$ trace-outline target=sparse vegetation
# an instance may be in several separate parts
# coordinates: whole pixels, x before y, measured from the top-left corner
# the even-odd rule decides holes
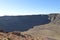
[[[6,39],[10,40],[12,39],[8,38]]]

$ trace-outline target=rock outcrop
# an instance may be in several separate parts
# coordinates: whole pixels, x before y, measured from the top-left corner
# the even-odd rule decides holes
[[[59,26],[60,22],[60,14],[56,13],[57,14],[50,14],[49,16],[49,20],[51,20],[51,23],[56,24],[58,24]]]

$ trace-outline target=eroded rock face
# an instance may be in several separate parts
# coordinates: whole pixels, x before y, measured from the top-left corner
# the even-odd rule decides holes
[[[57,14],[50,14],[49,16],[49,20],[51,20],[50,24],[51,23],[56,24],[60,24],[60,14],[56,13]]]

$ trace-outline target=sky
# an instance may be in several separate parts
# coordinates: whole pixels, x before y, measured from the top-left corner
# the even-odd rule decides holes
[[[0,16],[7,15],[32,15],[43,14],[56,13],[60,13],[60,0],[0,0]]]

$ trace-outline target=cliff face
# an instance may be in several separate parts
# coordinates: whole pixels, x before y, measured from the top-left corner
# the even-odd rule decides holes
[[[49,18],[51,21],[51,23],[56,24],[58,24],[59,26],[60,22],[60,14],[51,14],[50,13]]]

